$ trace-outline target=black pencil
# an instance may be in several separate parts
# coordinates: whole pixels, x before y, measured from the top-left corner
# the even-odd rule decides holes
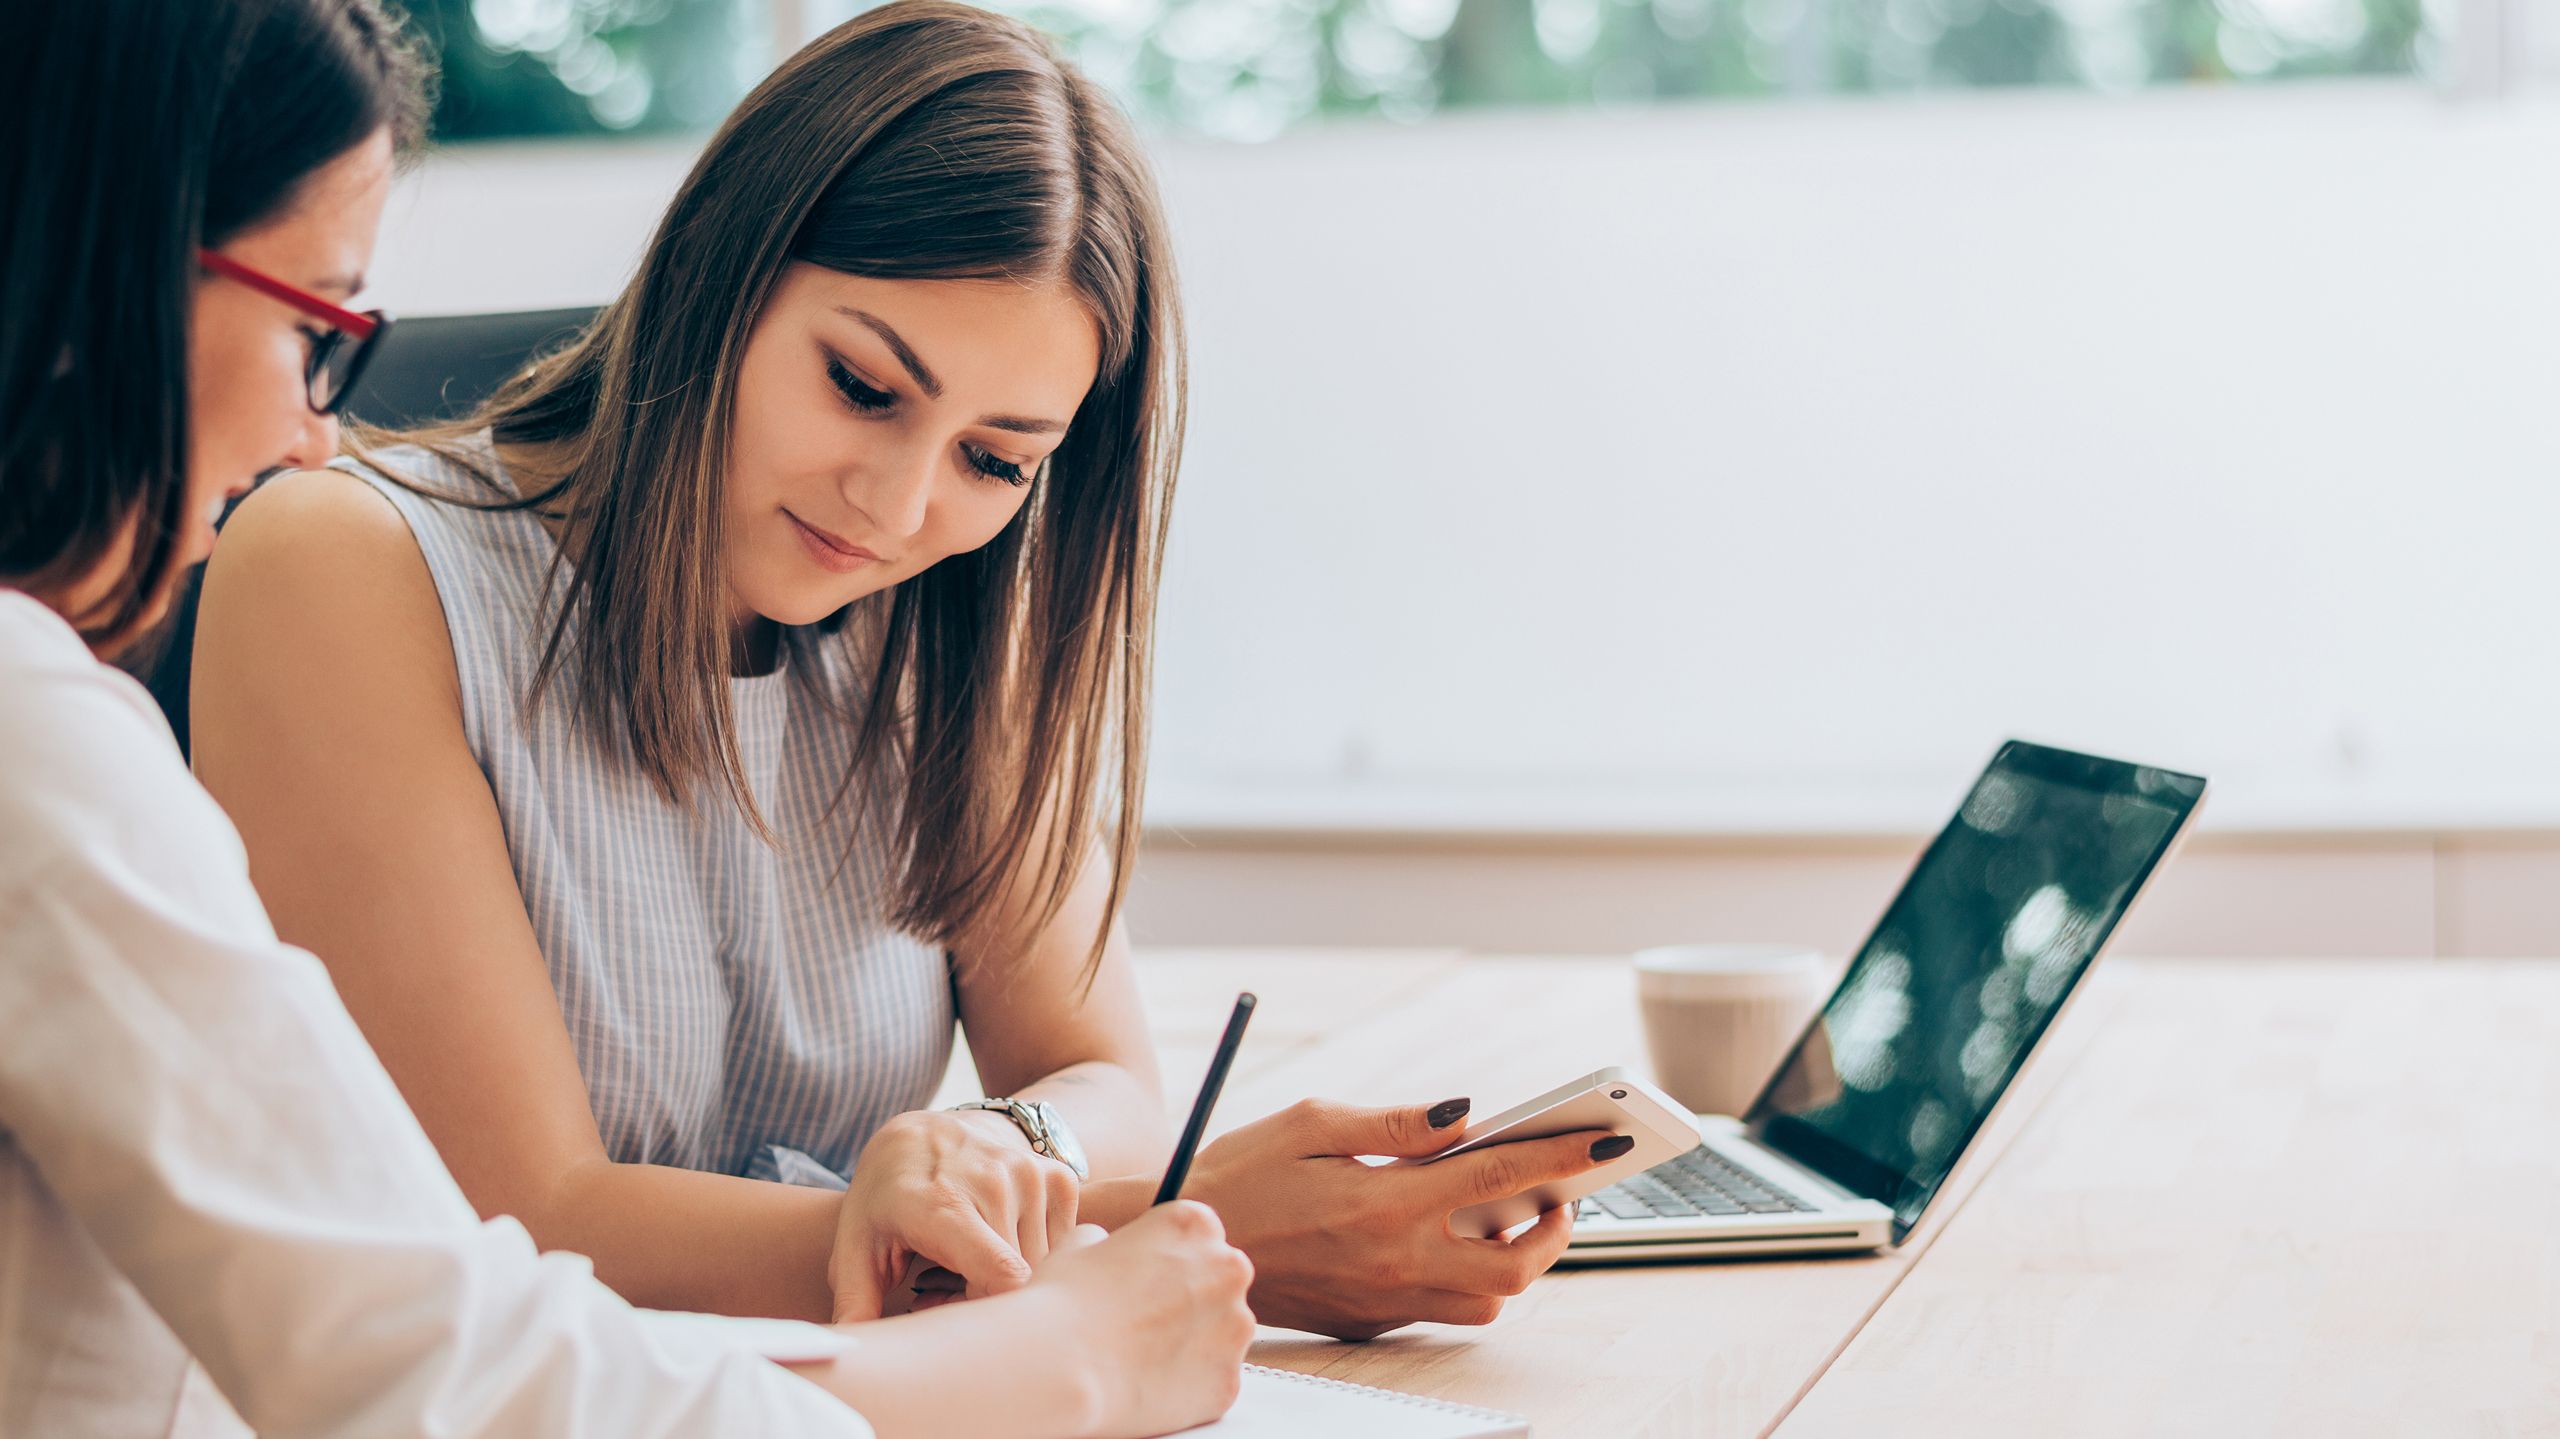
[[[1154,1201],[1158,1205],[1177,1200],[1227,1073],[1239,1047],[1243,1032],[1257,1002],[1254,993],[1240,993]]]

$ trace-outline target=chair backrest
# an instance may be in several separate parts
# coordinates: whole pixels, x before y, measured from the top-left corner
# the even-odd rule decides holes
[[[533,356],[570,339],[596,315],[594,308],[581,308],[400,320],[385,338],[349,400],[348,411],[357,419],[380,426],[409,426],[455,417],[477,405]]]
[[[400,320],[384,339],[349,400],[348,414],[369,424],[409,426],[460,416],[478,404],[527,361],[575,335],[596,314],[592,308],[564,309]],[[184,752],[190,748],[188,704],[199,576],[189,574],[174,599],[162,641],[143,647],[134,669],[164,710]]]

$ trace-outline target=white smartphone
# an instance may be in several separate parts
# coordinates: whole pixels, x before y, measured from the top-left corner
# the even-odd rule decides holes
[[[1521,1105],[1470,1124],[1448,1148],[1425,1158],[1400,1163],[1429,1164],[1489,1146],[1588,1130],[1630,1135],[1637,1142],[1626,1155],[1574,1178],[1542,1185],[1515,1196],[1459,1210],[1450,1217],[1453,1230],[1462,1235],[1496,1236],[1530,1221],[1548,1209],[1571,1204],[1589,1194],[1685,1153],[1702,1142],[1694,1115],[1654,1086],[1611,1066],[1569,1082]]]

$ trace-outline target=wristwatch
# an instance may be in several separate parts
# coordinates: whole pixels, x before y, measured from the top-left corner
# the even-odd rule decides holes
[[[1085,1152],[1061,1114],[1046,1101],[1027,1101],[1005,1098],[986,1098],[951,1106],[955,1110],[990,1110],[1005,1113],[1024,1134],[1034,1152],[1061,1162],[1082,1182],[1089,1173]]]

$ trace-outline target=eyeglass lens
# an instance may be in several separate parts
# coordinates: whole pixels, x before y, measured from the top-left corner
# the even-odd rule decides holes
[[[345,403],[371,351],[390,322],[388,316],[377,316],[381,328],[360,342],[340,331],[331,331],[314,341],[308,376],[308,400],[315,412],[334,415]]]

